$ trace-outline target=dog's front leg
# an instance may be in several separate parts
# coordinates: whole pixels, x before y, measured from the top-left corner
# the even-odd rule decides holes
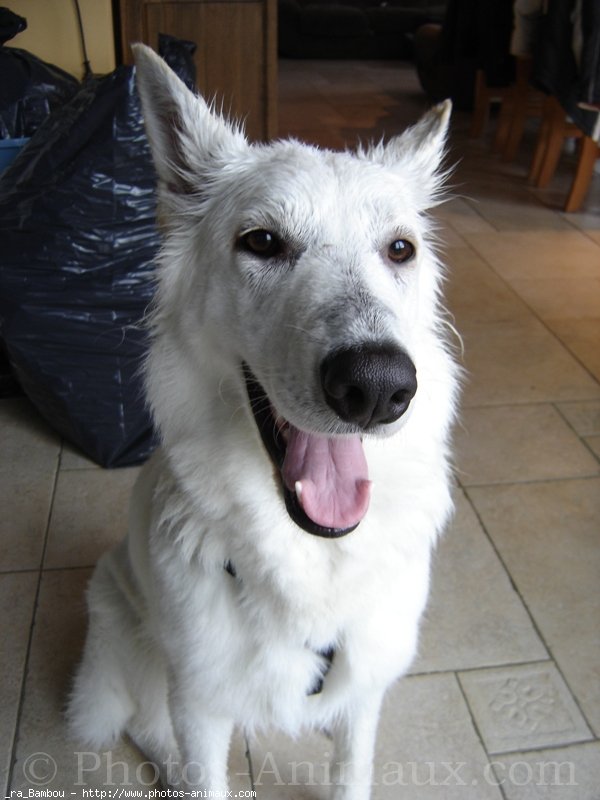
[[[332,781],[334,786],[332,800],[368,800],[371,792],[374,753],[378,719],[383,693],[377,693],[364,697],[350,710],[346,713],[333,730],[335,745],[335,759],[332,769]]]
[[[174,732],[179,751],[180,761],[175,771],[174,785],[179,789],[212,791],[215,796],[226,796],[228,788],[227,768],[229,748],[233,727],[233,720],[208,713],[203,703],[176,683],[170,694],[170,708]]]

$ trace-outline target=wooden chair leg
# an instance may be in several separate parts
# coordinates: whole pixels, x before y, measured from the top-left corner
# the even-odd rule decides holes
[[[492,148],[494,152],[503,152],[509,135],[514,104],[513,87],[507,91],[503,100],[497,125],[496,132]]]
[[[516,81],[512,93],[512,106],[509,126],[505,136],[502,151],[503,161],[513,161],[516,157],[523,134],[526,118],[528,114],[532,92],[529,85],[529,81],[532,69],[532,59],[525,57],[516,57]]]
[[[539,188],[546,188],[555,173],[561,153],[567,129],[566,114],[559,102],[555,98],[551,98],[549,114],[548,118],[549,122],[549,128],[546,141],[546,146],[541,166],[540,166],[535,184]]]
[[[530,183],[537,184],[544,160],[548,144],[552,120],[552,97],[546,97],[543,107],[541,123],[538,133],[531,165],[528,177]]]
[[[584,136],[581,141],[579,159],[571,189],[565,204],[565,212],[572,212],[578,211],[582,204],[589,187],[591,180],[595,163],[600,154],[600,146],[590,137]]]

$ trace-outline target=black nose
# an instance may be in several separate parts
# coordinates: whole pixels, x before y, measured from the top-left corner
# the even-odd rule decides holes
[[[380,424],[390,423],[398,419],[406,410],[417,389],[416,371],[413,363],[406,353],[397,347],[368,344],[345,349],[336,350],[324,359],[321,366],[321,381],[327,403],[342,420],[354,423],[365,429]]]

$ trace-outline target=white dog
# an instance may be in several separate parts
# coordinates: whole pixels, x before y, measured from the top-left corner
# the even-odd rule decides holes
[[[75,734],[95,748],[106,748],[126,732],[160,768],[167,786],[226,792],[228,747],[234,726],[247,732],[273,725],[293,735],[307,727],[325,728],[332,733],[337,751],[331,774],[335,800],[364,800],[369,797],[378,712],[387,686],[408,669],[416,649],[418,623],[426,601],[431,548],[450,513],[448,435],[456,398],[456,369],[443,341],[439,294],[442,271],[432,248],[426,210],[439,199],[439,171],[450,110],[448,102],[432,110],[415,126],[388,143],[354,153],[324,151],[292,141],[256,145],[192,94],[150,49],[138,45],[135,58],[146,123],[159,177],[160,213],[166,236],[160,257],[152,345],[147,364],[147,391],[163,445],[144,468],[133,494],[128,539],[100,560],[89,588],[90,629],[68,712]]]

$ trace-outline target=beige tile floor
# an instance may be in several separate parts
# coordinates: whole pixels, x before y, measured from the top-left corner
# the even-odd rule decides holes
[[[374,799],[451,800],[600,800],[600,177],[596,177],[584,210],[573,216],[560,211],[574,165],[566,159],[549,190],[532,190],[525,181],[535,130],[528,131],[516,164],[505,164],[489,152],[491,134],[477,143],[466,139],[468,116],[455,114],[450,159],[460,161],[453,180],[455,197],[438,211],[449,269],[448,302],[464,341],[464,360],[468,375],[457,438],[457,514],[435,557],[432,592],[417,658],[410,675],[390,690],[381,721],[375,770]],[[96,558],[124,532],[128,491],[137,470],[102,471],[59,439],[23,399],[0,400],[1,447],[0,452],[0,645],[3,677],[0,686],[0,787],[6,791],[56,789],[79,799],[85,790],[151,789],[153,771],[128,743],[110,753],[90,754],[68,740],[61,715],[69,680],[85,631],[84,589]],[[410,66],[395,63],[285,62],[281,65],[281,132],[333,147],[396,133],[416,118],[426,105]],[[253,786],[262,800],[313,800],[327,796],[317,783],[326,781],[331,742],[320,734],[293,742],[274,734],[249,741],[237,737],[230,756],[234,791]]]

